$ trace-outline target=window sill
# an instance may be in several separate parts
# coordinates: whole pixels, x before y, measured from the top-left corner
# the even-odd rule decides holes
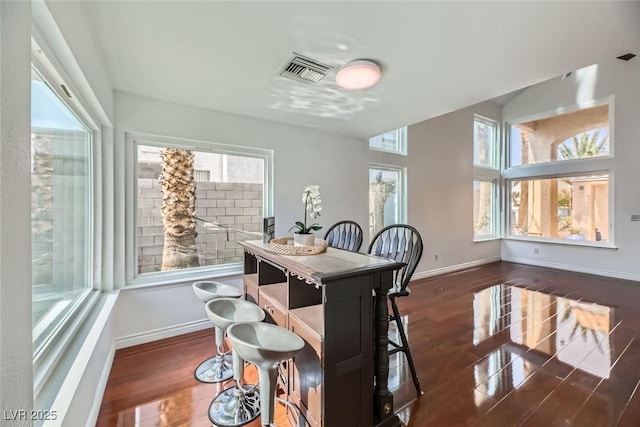
[[[507,236],[505,240],[550,244],[573,246],[589,247],[607,249],[619,249],[611,242],[605,242],[572,240],[557,238],[532,237],[518,236]]]
[[[494,241],[503,239],[499,236],[491,235],[493,236],[475,237],[473,240],[474,244],[475,243],[490,241]]]
[[[392,154],[403,156],[407,157],[407,152],[405,151],[398,151],[394,150],[386,149],[379,148],[369,147],[369,150],[383,153]]]
[[[134,289],[149,288],[174,285],[201,280],[206,280],[226,277],[240,275],[244,273],[243,264],[239,262],[222,266],[196,268],[189,271],[180,271],[164,272],[146,273],[128,282],[124,289]]]

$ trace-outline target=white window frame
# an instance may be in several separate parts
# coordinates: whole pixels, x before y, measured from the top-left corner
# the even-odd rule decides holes
[[[100,263],[103,245],[102,232],[102,214],[95,201],[102,199],[102,178],[99,172],[100,168],[99,161],[102,148],[102,137],[100,112],[94,111],[93,104],[83,97],[84,91],[77,87],[75,82],[64,73],[64,69],[57,61],[50,48],[45,43],[39,33],[34,32],[31,44],[31,63],[49,87],[54,91],[77,118],[91,133],[91,149],[89,155],[90,172],[89,193],[90,212],[87,218],[90,242],[89,267],[89,285],[84,293],[74,302],[72,307],[46,341],[33,353],[34,373],[33,383],[34,389],[34,401],[40,404],[50,404],[58,387],[54,383],[67,362],[69,349],[93,316],[95,308],[100,300],[102,285]],[[63,84],[71,94],[71,98],[63,89]]]
[[[368,140],[370,150],[383,152],[403,155],[406,156],[407,154],[407,143],[408,127],[403,127],[387,132],[385,132],[372,138]],[[394,131],[399,142],[398,145],[399,145],[398,150],[388,149],[377,147],[371,145],[371,139]]]
[[[137,254],[138,242],[136,229],[137,207],[137,147],[141,145],[192,150],[196,151],[258,158],[264,160],[263,209],[263,217],[269,217],[273,215],[273,188],[274,154],[273,150],[170,137],[131,132],[126,132],[125,136],[127,161],[126,180],[126,284],[128,288],[168,284],[241,274],[243,270],[243,262],[197,267],[180,270],[145,273],[138,276],[137,269]]]
[[[515,119],[505,123],[505,141],[503,150],[505,167],[502,173],[504,184],[505,201],[504,218],[506,239],[511,240],[534,241],[565,245],[589,246],[607,248],[615,248],[615,226],[614,205],[615,183],[614,150],[615,145],[614,114],[614,96],[603,98],[580,103],[550,111]],[[596,241],[582,241],[557,238],[513,235],[511,219],[511,181],[542,179],[548,179],[590,175],[607,174],[609,178],[608,185],[608,198],[609,238],[608,242]],[[568,160],[511,166],[510,161],[510,127],[519,124],[552,117],[602,105],[608,105],[609,117],[609,155]]]
[[[479,242],[499,239],[502,237],[501,224],[500,199],[502,179],[500,164],[500,155],[501,151],[500,140],[501,130],[499,121],[478,114],[474,114],[473,129],[473,142],[474,156],[472,160],[474,164],[473,181],[490,182],[493,184],[492,198],[492,223],[493,235],[476,236],[475,229],[473,229],[473,242]],[[476,136],[476,120],[494,127],[495,131],[494,133],[493,150],[491,154],[491,163],[494,167],[489,167],[475,164]],[[472,217],[472,226],[474,225]]]
[[[407,213],[408,209],[407,202],[407,187],[406,183],[407,167],[376,163],[369,163],[369,167],[367,173],[370,175],[371,169],[395,172],[398,172],[398,182],[396,188],[398,196],[398,203],[397,210],[398,224],[407,223]],[[370,225],[371,224],[367,224],[369,229]]]

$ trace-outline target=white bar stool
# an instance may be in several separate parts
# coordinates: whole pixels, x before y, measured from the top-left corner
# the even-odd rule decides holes
[[[244,361],[238,358],[233,352],[233,376],[236,382],[235,386],[229,387],[216,396],[209,406],[209,417],[212,423],[218,426],[241,426],[257,418],[260,414],[260,408],[259,403],[260,393],[257,385],[243,385],[242,380],[244,373]],[[265,312],[257,305],[248,301],[236,299],[220,298],[208,302],[205,307],[209,317],[216,327],[216,340],[222,339],[229,327],[238,322],[255,322],[259,324],[265,317]]]
[[[227,328],[227,335],[231,344],[234,361],[234,379],[238,373],[235,367],[242,365],[236,362],[241,359],[256,365],[259,373],[261,422],[262,426],[271,426],[274,419],[274,410],[276,395],[278,368],[279,363],[289,359],[302,350],[305,344],[304,340],[293,332],[279,326],[267,323],[255,322],[248,323],[236,323]]]
[[[224,340],[218,341],[218,334],[216,331],[216,354],[198,365],[194,373],[195,378],[199,381],[205,383],[215,383],[227,380],[233,376],[232,361],[232,354],[224,352],[223,344]],[[192,287],[196,296],[203,302],[206,303],[214,299],[223,298],[239,298],[244,294],[241,290],[231,285],[213,281],[198,281],[193,283]]]

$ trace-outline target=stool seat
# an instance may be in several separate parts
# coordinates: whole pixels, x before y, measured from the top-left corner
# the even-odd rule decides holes
[[[216,335],[216,344],[217,354],[201,363],[196,369],[194,373],[196,379],[201,382],[208,383],[215,383],[224,381],[230,378],[233,374],[231,369],[232,359],[231,354],[225,353],[223,348],[224,342],[223,338]],[[219,298],[242,298],[243,292],[235,286],[215,281],[197,281],[192,284],[193,290],[197,298],[206,304],[209,301]]]
[[[247,323],[235,323],[227,328],[227,335],[233,349],[234,360],[241,359],[252,363],[258,368],[260,391],[260,407],[261,425],[266,426],[271,426],[274,418],[274,409],[277,385],[278,364],[291,358],[304,348],[306,342],[293,332],[279,326],[266,323],[251,322]]]
[[[265,312],[260,307],[253,303],[248,301],[232,298],[219,298],[209,301],[206,305],[206,311],[209,318],[214,325],[224,331],[234,323],[243,322],[262,322],[265,317]]]
[[[244,371],[244,362],[233,352],[233,374],[237,386],[228,388],[218,395],[211,403],[209,409],[209,418],[215,425],[220,426],[234,427],[243,425],[260,416],[260,407],[259,403],[260,395],[259,389],[255,386],[242,385],[242,379]],[[216,327],[216,339],[222,339],[226,330],[237,322],[261,322],[265,317],[265,312],[257,305],[248,301],[232,298],[220,298],[211,300],[205,304],[206,311],[209,318]]]
[[[214,281],[197,281],[192,284],[195,295],[204,303],[216,298],[239,298],[243,295],[242,291],[234,286]]]
[[[227,330],[227,335],[231,343],[233,349],[243,359],[258,366],[272,366],[282,361],[290,359],[304,347],[305,343],[303,339],[294,333],[276,325],[265,323],[252,322],[250,323],[237,323],[230,326]]]

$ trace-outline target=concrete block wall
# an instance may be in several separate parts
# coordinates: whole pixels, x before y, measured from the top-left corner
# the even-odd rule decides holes
[[[196,216],[204,221],[197,221],[197,243],[200,265],[202,266],[242,261],[243,251],[237,243],[238,240],[262,239],[260,235],[251,233],[262,233],[263,211],[263,184],[208,182],[196,182]],[[138,244],[138,274],[159,271],[162,261],[164,239],[161,215],[162,195],[158,179],[138,178],[137,232]]]

